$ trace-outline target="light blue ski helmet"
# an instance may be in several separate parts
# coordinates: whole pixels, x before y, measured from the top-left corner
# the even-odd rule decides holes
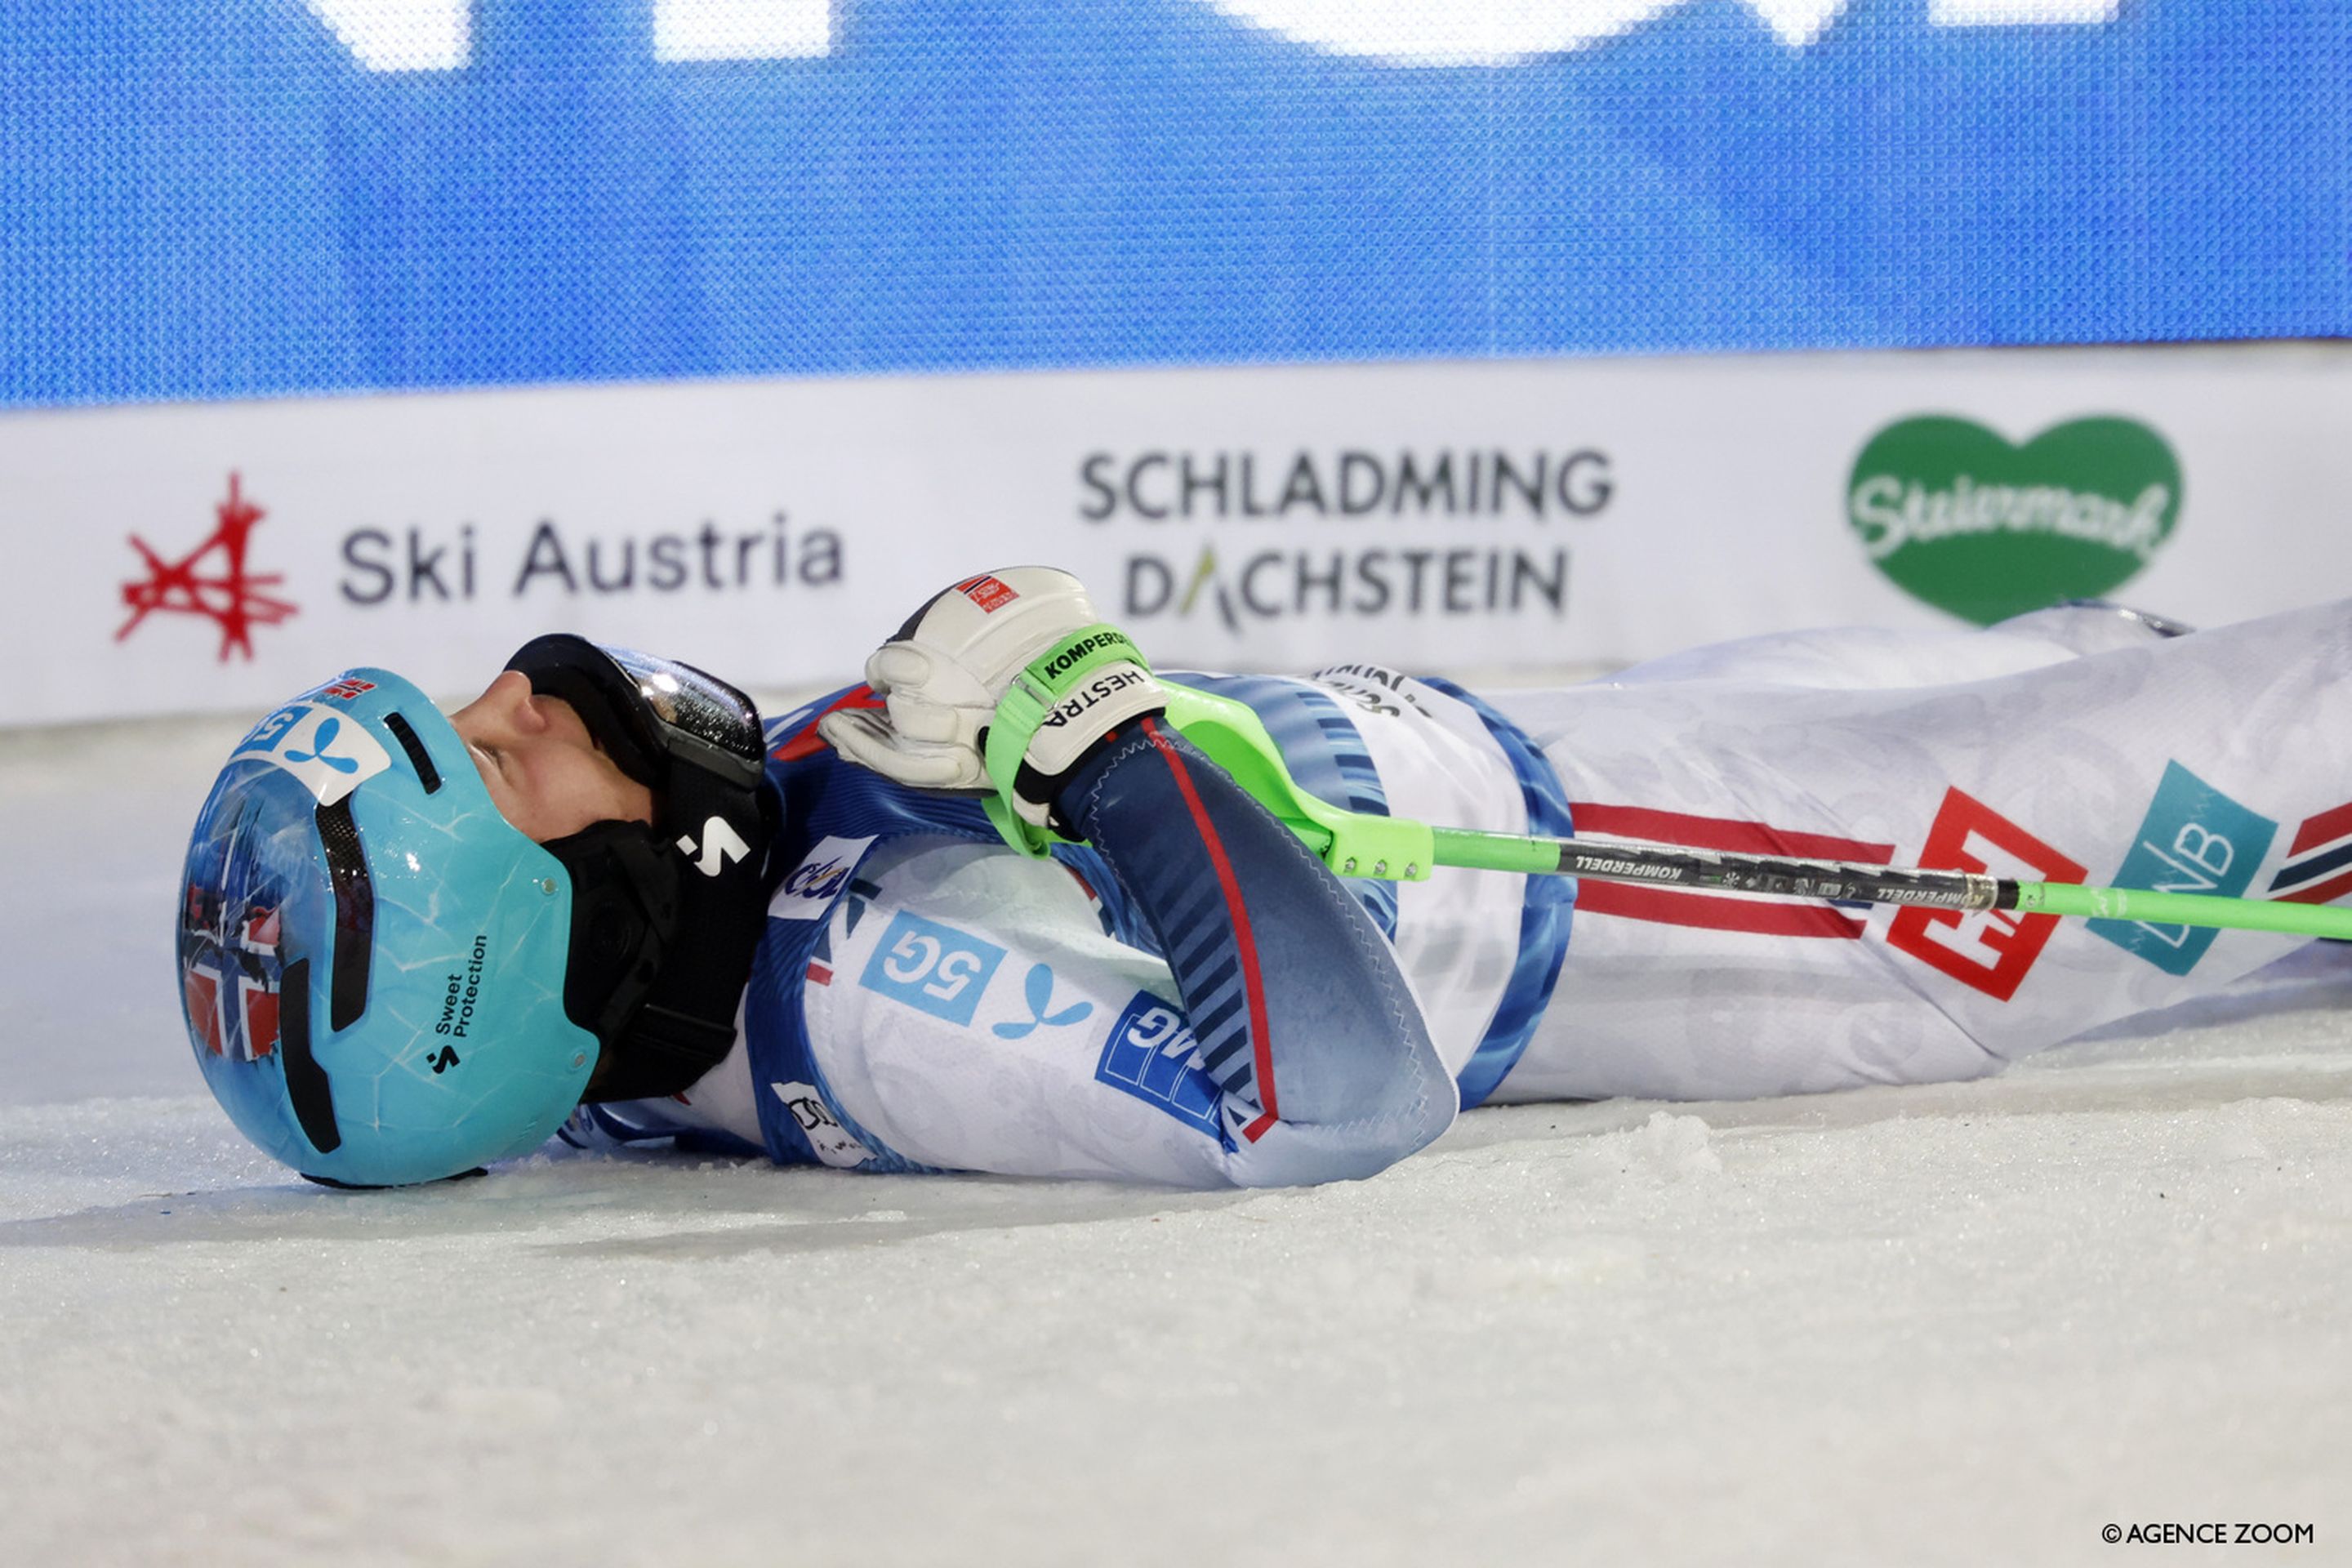
[[[205,1081],[243,1134],[304,1175],[334,1184],[379,1187],[442,1178],[539,1146],[579,1104],[599,1057],[598,1037],[566,1014],[564,988],[572,927],[572,881],[557,857],[504,821],[449,721],[410,682],[382,669],[360,668],[307,693],[268,716],[236,747],[199,815],[185,866],[177,934],[184,1019]]]
[[[247,1137],[307,1176],[332,1184],[380,1186],[439,1179],[538,1146],[583,1100],[646,1100],[685,1090],[726,1058],[764,920],[766,853],[777,826],[757,707],[740,689],[692,666],[563,634],[534,637],[508,662],[541,696],[568,703],[614,764],[651,792],[652,821],[601,821],[541,846],[509,825],[496,808],[458,733],[415,686],[383,669],[357,668],[280,708],[236,747],[198,817],[181,892],[177,952],[186,1025],[206,1082]]]

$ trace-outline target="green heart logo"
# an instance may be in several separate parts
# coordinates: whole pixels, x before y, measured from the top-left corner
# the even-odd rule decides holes
[[[2179,460],[2162,437],[2145,425],[2120,417],[2087,417],[2053,426],[2020,447],[1973,420],[1923,416],[1900,421],[1874,436],[1855,460],[1847,493],[1848,521],[1869,557],[1895,584],[1926,602],[1981,626],[2072,598],[2104,596],[2141,571],[2173,532],[2182,496]]]

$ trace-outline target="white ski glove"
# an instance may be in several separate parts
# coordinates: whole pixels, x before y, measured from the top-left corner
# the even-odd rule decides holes
[[[1042,852],[1044,835],[1006,821],[1005,810],[1032,830],[1050,827],[1053,795],[1090,750],[1116,726],[1166,707],[1168,696],[1126,634],[1101,622],[1078,579],[1055,568],[1022,565],[958,582],[926,603],[866,663],[866,679],[885,708],[839,710],[820,721],[819,731],[842,755],[908,785],[928,789],[983,792],[992,796],[991,816],[1008,840],[1030,853]]]

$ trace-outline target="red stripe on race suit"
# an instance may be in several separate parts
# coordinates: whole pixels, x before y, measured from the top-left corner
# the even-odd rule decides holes
[[[1663,924],[1769,935],[1853,940],[1864,935],[1864,922],[1823,903],[1769,901],[1586,879],[1580,883],[1576,906],[1581,911]],[[1780,828],[1752,820],[1717,818],[1637,806],[1577,801],[1569,807],[1578,832],[1643,839],[1696,849],[1886,864],[1894,858],[1894,845]]]
[[[2289,856],[2299,855],[2310,848],[2352,833],[2352,802],[2307,819],[2302,824],[2288,851]]]
[[[1201,836],[1217,878],[1235,934],[1237,952],[1243,972],[1255,1068],[1264,1114],[1243,1131],[1244,1138],[1254,1142],[1278,1120],[1262,975],[1253,932],[1231,861],[1179,754],[1167,742],[1156,721],[1148,715],[1141,721],[1144,731],[1167,762],[1182,797]]]
[[[1782,936],[1854,940],[1864,935],[1864,924],[1827,905],[1754,901],[1724,896],[1664,889],[1642,885],[1610,883],[1586,879],[1580,881],[1576,904],[1578,911],[1685,927]]]
[[[860,685],[843,694],[769,753],[772,760],[783,762],[800,761],[824,749],[827,743],[818,733],[817,725],[822,719],[835,712],[854,709],[879,709],[886,706],[885,700],[875,694],[869,686]]]
[[[1643,807],[1580,802],[1570,804],[1570,816],[1578,832],[1641,838],[1702,849],[1885,864],[1892,862],[1895,846],[1773,827],[1759,822],[1708,817]]]

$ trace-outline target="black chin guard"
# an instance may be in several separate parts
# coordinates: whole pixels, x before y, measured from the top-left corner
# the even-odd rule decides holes
[[[528,642],[507,664],[528,677],[535,692],[565,700],[622,771],[655,795],[655,823],[605,822],[545,846],[569,871],[574,893],[564,1001],[568,1016],[597,1036],[604,1052],[587,1101],[626,1100],[672,1095],[690,1086],[726,1056],[735,1039],[735,1016],[762,927],[764,860],[775,829],[776,804],[763,783],[764,743],[756,708],[738,689],[691,667],[558,633]]]

